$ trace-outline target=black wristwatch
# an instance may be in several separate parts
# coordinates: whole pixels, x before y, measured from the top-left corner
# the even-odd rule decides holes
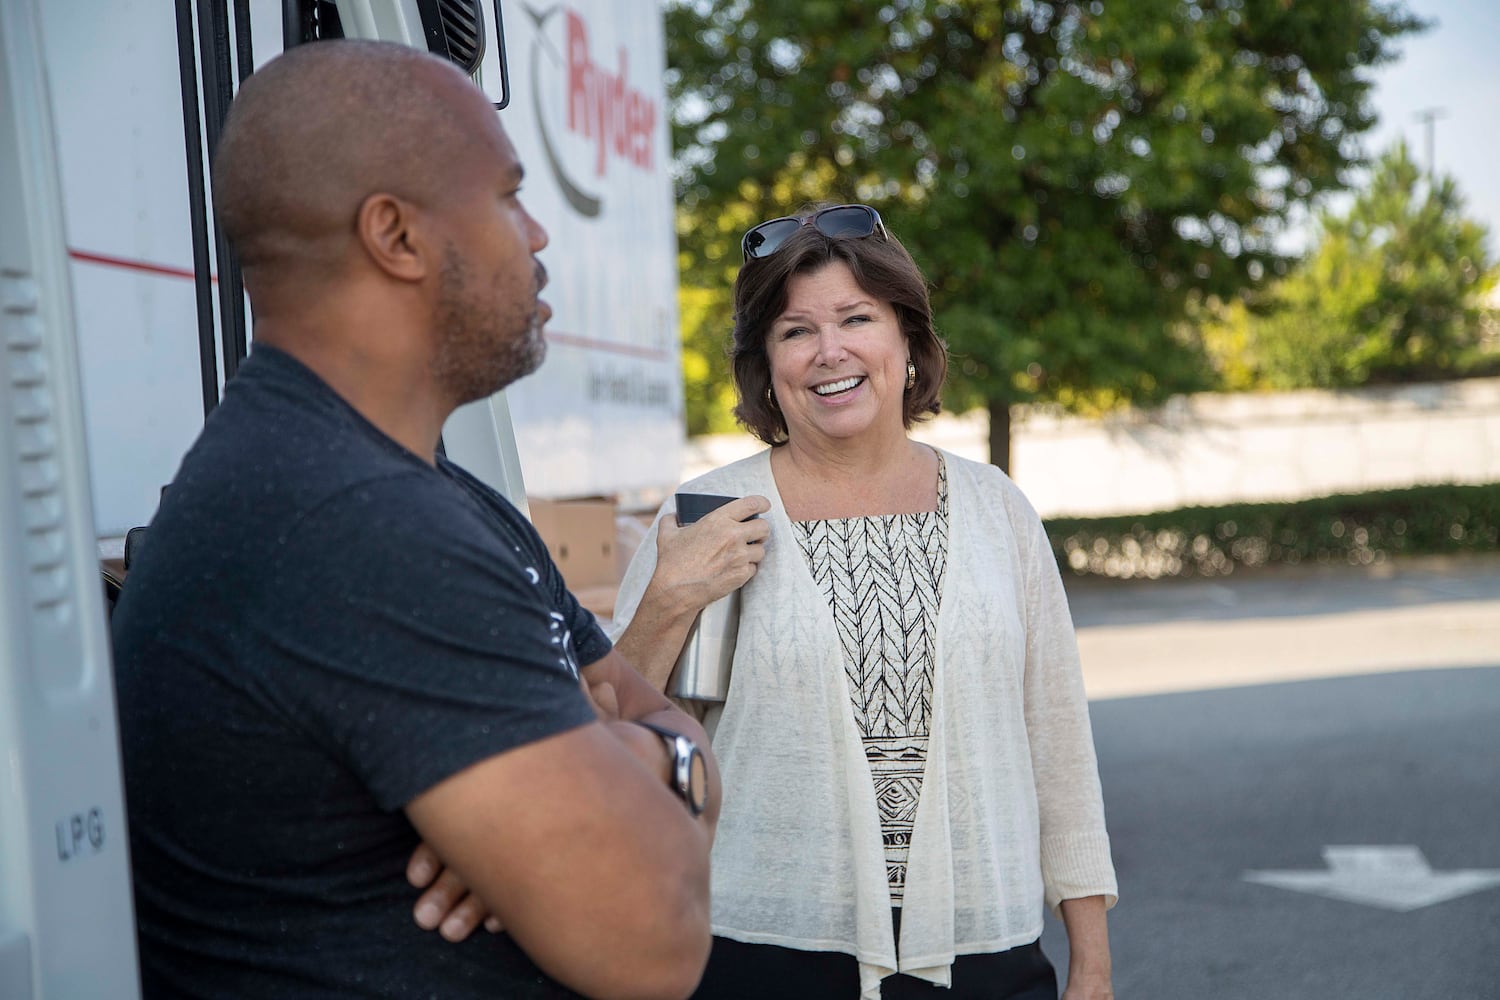
[[[694,817],[701,815],[707,804],[707,779],[706,766],[702,753],[694,741],[669,729],[647,722],[637,720],[637,724],[660,735],[664,740],[672,757],[672,778],[671,787],[687,806]]]

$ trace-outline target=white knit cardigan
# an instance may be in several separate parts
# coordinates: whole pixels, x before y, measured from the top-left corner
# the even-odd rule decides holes
[[[898,970],[947,987],[955,955],[1002,951],[1040,937],[1044,903],[1055,910],[1062,899],[1117,894],[1076,642],[1061,581],[1039,518],[1019,490],[999,469],[946,454],[949,491],[949,553],[939,608],[930,742],[908,861],[898,964],[875,789],[852,711],[841,646],[830,607],[808,571],[771,474],[769,449],[690,481],[680,491],[769,497],[767,554],[746,588],[731,683],[725,704],[709,717],[725,797],[712,857],[713,933],[746,942],[852,954],[860,963],[862,997],[878,1000],[880,980]],[[613,627],[617,636],[629,622],[656,565],[654,523],[622,581]],[[670,499],[657,519],[675,511]]]

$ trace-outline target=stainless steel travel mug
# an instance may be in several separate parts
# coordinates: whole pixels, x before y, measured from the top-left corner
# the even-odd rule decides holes
[[[708,605],[701,611],[690,630],[666,687],[666,694],[675,698],[722,703],[727,694],[737,639],[741,602],[741,592],[737,589]],[[676,495],[678,524],[685,525],[694,523],[704,515],[737,498],[725,496],[680,493]]]

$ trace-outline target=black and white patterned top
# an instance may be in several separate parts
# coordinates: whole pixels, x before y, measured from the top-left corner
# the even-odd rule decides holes
[[[946,466],[939,452],[937,510],[932,512],[793,522],[792,527],[816,584],[828,599],[845,655],[845,672],[854,713],[872,775],[883,838],[892,905],[900,907],[904,893],[907,858],[920,792],[930,733],[937,616],[947,552],[948,502]]]

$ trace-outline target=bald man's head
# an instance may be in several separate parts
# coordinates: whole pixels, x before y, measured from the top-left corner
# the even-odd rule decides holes
[[[475,107],[489,111],[483,95],[452,64],[408,47],[380,42],[341,40],[306,44],[286,52],[249,77],[234,100],[214,162],[214,199],[219,222],[247,272],[290,266],[292,274],[325,271],[343,260],[354,234],[358,208],[371,193],[384,192],[419,205],[429,205],[445,189],[445,165],[458,161],[470,139]]]

